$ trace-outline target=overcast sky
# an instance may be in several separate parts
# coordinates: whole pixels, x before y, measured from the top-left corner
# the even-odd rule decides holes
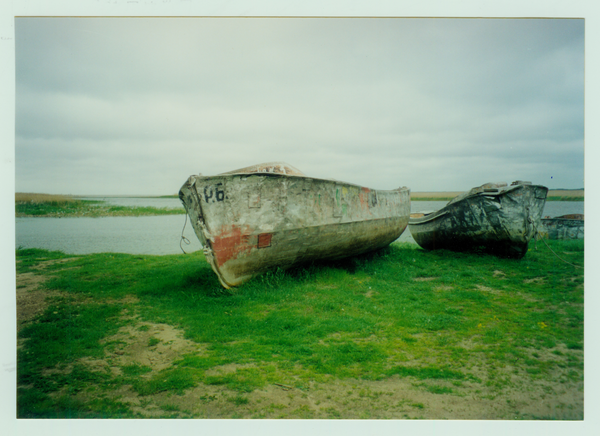
[[[15,350],[14,269],[14,191],[74,194],[175,194],[191,173],[215,174],[255,163],[283,159],[311,176],[334,178],[374,188],[392,189],[406,184],[414,191],[465,190],[489,181],[529,180],[554,188],[583,187],[584,21],[575,19],[286,19],[213,19],[17,18],[13,16],[156,15],[281,15],[586,17],[586,114],[589,121],[586,127],[586,221],[594,223],[597,216],[597,187],[598,137],[599,22],[597,1],[544,2],[540,0],[507,0],[500,2],[473,0],[403,2],[390,0],[258,1],[270,6],[255,8],[256,1],[120,0],[11,0],[0,3],[0,48],[2,88],[0,101],[2,226],[2,259],[0,263],[2,343]],[[15,415],[15,357],[11,350],[3,353],[1,380],[6,387],[1,409],[11,422]],[[598,332],[598,292],[586,292],[586,332]],[[598,226],[586,227],[586,265],[598,264]],[[592,372],[586,372],[586,405],[598,405],[598,377]],[[20,428],[21,433],[64,433],[65,426],[43,426]],[[455,428],[465,434],[500,434],[497,426]],[[597,343],[586,339],[586,363],[598,363]],[[586,268],[586,286],[598,284],[597,268]],[[584,432],[598,424],[594,416],[585,415]],[[105,434],[106,427],[81,427],[88,434]],[[153,434],[165,430],[154,422],[142,428]],[[559,435],[564,428],[544,427],[544,432]],[[306,427],[297,424],[285,430],[306,433]],[[532,430],[528,426],[511,429],[519,435]],[[17,116],[13,151],[13,107]],[[216,431],[232,428],[218,421]],[[345,430],[365,431],[354,423]],[[15,78],[12,70],[13,54],[16,60]],[[440,429],[433,423],[429,435]],[[16,79],[16,105],[12,92]]]
[[[211,175],[262,162],[285,161],[310,176],[337,179],[377,189],[392,189],[406,185],[414,191],[463,191],[490,181],[527,180],[553,188],[582,188],[584,183],[584,19],[266,18],[22,18],[15,20],[16,86],[16,127],[15,150],[16,191],[85,195],[175,194],[190,174]]]

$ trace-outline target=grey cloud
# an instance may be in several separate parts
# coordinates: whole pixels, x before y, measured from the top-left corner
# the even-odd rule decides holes
[[[35,174],[43,174],[48,188],[58,192],[74,181],[81,193],[132,193],[132,180],[145,180],[148,194],[173,193],[190,172],[216,173],[263,161],[284,160],[317,177],[332,177],[381,189],[407,185],[416,190],[465,189],[492,179],[515,177],[553,184],[560,182],[548,175],[565,173],[558,187],[581,187],[583,183],[583,20],[369,19],[134,19],[20,18],[16,20],[17,99],[16,114],[17,190],[39,185]]]

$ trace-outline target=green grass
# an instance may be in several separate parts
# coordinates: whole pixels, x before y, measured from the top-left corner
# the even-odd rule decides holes
[[[303,392],[312,383],[326,384],[342,380],[386,381],[397,378],[411,380],[430,394],[464,395],[466,389],[487,389],[499,393],[515,387],[507,371],[532,383],[548,378],[559,384],[583,380],[583,271],[561,261],[539,241],[522,260],[500,259],[493,256],[422,250],[413,245],[397,243],[378,253],[286,271],[274,271],[232,291],[224,291],[201,252],[184,255],[150,256],[118,254],[70,255],[33,249],[17,250],[17,271],[49,275],[44,288],[62,292],[44,312],[18,333],[22,345],[18,352],[18,408],[20,417],[136,416],[112,395],[116,388],[128,388],[144,399],[166,394],[180,396],[199,386],[226,389],[230,399],[222,403],[234,408],[249,406],[247,395],[280,383]],[[101,359],[120,346],[112,338],[119,330],[131,325],[135,333],[147,335],[144,344],[148,349],[167,346],[138,322],[172,326],[183,332],[184,338],[204,347],[202,353],[184,353],[173,359],[167,368],[155,370],[145,364],[133,363],[120,367],[119,372],[83,365],[84,359]],[[583,265],[583,241],[547,241],[551,248],[572,264]],[[72,259],[64,263],[44,263],[66,257]],[[307,415],[288,411],[285,416]],[[75,393],[80,402],[68,401]],[[234,370],[221,369],[234,364]]]

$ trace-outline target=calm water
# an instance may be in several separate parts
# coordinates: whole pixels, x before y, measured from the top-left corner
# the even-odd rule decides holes
[[[16,218],[16,247],[57,250],[73,254],[81,254],[105,252],[115,252],[135,254],[174,254],[181,253],[180,242],[183,228],[186,221],[186,215],[178,215],[143,217],[70,218]],[[181,202],[175,198],[128,198],[121,197],[103,199],[112,204],[127,206],[144,206],[182,208]],[[584,202],[547,202],[543,215],[558,216],[570,213],[584,213]],[[448,202],[442,201],[413,201],[411,205],[412,212],[434,211],[444,206]],[[201,246],[188,220],[183,235],[190,241],[190,245],[183,245],[184,251],[189,252],[199,250]],[[415,242],[407,228],[398,240],[409,242]]]
[[[132,217],[78,218],[16,218],[16,246],[26,248],[41,248],[51,250],[57,250],[74,254],[81,254],[105,252],[115,252],[137,254],[172,254],[181,253],[180,242],[186,215],[170,215],[166,216]],[[188,220],[184,233],[185,237],[190,241],[191,245],[183,245],[185,252],[197,251],[201,246]]]

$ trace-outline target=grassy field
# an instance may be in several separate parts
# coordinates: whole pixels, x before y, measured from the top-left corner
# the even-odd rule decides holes
[[[40,194],[16,193],[15,198],[15,209],[16,217],[94,217],[117,216],[147,216],[181,214],[186,214],[183,208],[178,209],[147,207],[130,207],[106,204],[108,203],[98,200],[83,200],[75,198],[71,196]]]
[[[583,241],[537,241],[521,261],[482,255],[420,250],[416,245],[396,243],[376,254],[261,276],[233,292],[224,291],[201,252],[186,255],[148,256],[117,254],[73,255],[30,249],[17,251],[18,365],[17,409],[19,418],[206,418],[537,419],[583,420]]]

